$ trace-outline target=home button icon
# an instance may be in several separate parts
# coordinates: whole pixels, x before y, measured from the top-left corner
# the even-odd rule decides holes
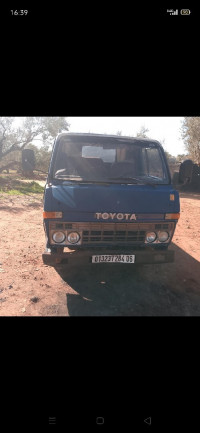
[[[96,424],[101,425],[105,424],[104,423],[104,418],[102,417],[97,417],[96,420]]]

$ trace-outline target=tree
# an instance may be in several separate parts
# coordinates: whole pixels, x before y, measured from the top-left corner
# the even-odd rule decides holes
[[[181,130],[181,134],[184,141],[186,150],[187,150],[189,155],[188,155],[195,163],[200,164],[200,117],[185,117],[182,123]]]
[[[176,163],[176,157],[172,155],[168,152],[165,150],[164,150],[166,158],[167,158],[169,164],[170,163]]]
[[[65,117],[27,117],[23,118],[22,125],[17,127],[14,125],[15,117],[0,117],[0,170],[2,171],[4,168],[3,161],[7,159],[7,155],[12,153],[13,157],[16,151],[21,151],[29,144],[35,139],[42,140],[45,144],[48,139],[49,144],[52,144],[54,139],[58,133],[68,131],[70,126]],[[9,158],[9,164],[14,165],[12,164],[16,162],[14,158]],[[6,162],[6,166],[8,166],[8,162]]]
[[[39,148],[31,143],[25,147],[28,149],[32,149],[34,151],[35,159],[35,164],[37,169],[44,172],[48,172],[48,169],[51,156],[51,150],[49,150],[49,146],[45,145],[45,144]]]
[[[180,154],[176,156],[176,157],[177,162],[180,162],[181,163],[186,160],[189,159],[189,155],[187,154]]]
[[[147,127],[146,129],[144,125],[142,125],[139,132],[136,134],[136,137],[148,138],[149,137],[145,134],[149,132],[149,130]]]

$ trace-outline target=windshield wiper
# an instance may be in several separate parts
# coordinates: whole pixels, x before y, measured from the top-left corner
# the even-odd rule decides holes
[[[76,179],[80,180],[83,179],[79,176],[70,176],[59,174],[60,175],[55,175],[55,179],[71,180],[78,180]]]
[[[139,184],[137,183],[148,185],[154,186],[156,185],[151,182],[147,182],[141,179],[140,179],[133,177],[116,177],[112,178],[108,178],[111,180],[129,180],[134,181],[130,183]]]
[[[131,184],[141,184],[154,186],[157,184],[150,182],[148,182],[138,178],[132,177],[115,177],[109,178],[106,180],[85,179],[84,180],[81,176],[61,174],[60,171],[55,177],[54,179],[57,180],[67,181],[72,183],[87,184],[110,184],[114,183],[111,181],[119,181],[117,180],[124,181],[131,181]]]
[[[109,182],[106,180],[96,180],[90,179],[92,180],[86,179],[84,179],[79,176],[72,176],[72,177],[64,175],[60,175],[53,178],[56,180],[60,180],[69,182],[73,183],[84,184],[111,184],[111,182]]]
[[[117,177],[113,177],[108,179],[111,180],[132,180],[136,182],[136,183],[141,181],[140,180],[140,179],[133,177],[126,177],[121,176]]]

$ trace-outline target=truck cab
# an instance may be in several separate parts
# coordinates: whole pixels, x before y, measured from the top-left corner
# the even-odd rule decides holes
[[[68,133],[63,133],[58,135],[54,143],[44,195],[44,228],[46,240],[46,247],[42,257],[45,264],[53,266],[60,264],[68,266],[82,264],[120,263],[132,265],[140,263],[165,263],[174,261],[174,251],[169,249],[180,214],[179,194],[172,186],[170,173],[163,148],[158,141],[149,139],[98,134]]]

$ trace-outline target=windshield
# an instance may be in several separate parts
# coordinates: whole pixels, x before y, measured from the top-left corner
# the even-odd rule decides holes
[[[129,184],[134,183],[138,183],[167,184],[169,181],[164,161],[159,146],[152,142],[141,140],[129,140],[107,137],[100,138],[96,136],[94,137],[68,137],[64,136],[59,140],[55,157],[53,161],[53,178],[77,182],[96,182],[125,183]]]

